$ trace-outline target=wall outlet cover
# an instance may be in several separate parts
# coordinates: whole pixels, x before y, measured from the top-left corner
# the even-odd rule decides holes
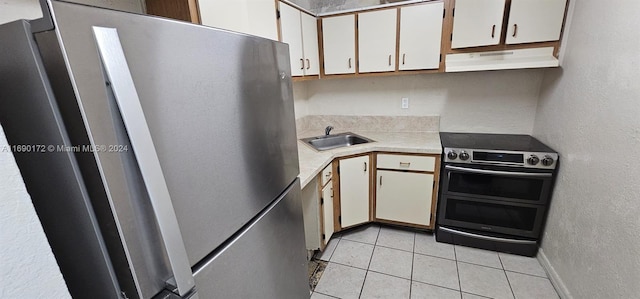
[[[402,98],[401,101],[401,108],[404,109],[408,109],[409,107],[409,98]]]

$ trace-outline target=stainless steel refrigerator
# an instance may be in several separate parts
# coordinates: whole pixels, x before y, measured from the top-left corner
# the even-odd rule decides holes
[[[298,160],[288,46],[279,42],[183,22],[57,1],[42,2],[44,18],[33,21],[21,21],[0,25],[0,119],[41,222],[73,298],[309,298],[301,207]]]

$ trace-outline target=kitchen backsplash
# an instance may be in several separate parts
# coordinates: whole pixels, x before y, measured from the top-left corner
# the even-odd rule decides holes
[[[299,133],[304,131],[317,130],[323,131],[326,126],[333,126],[336,132],[347,131],[365,131],[388,132],[439,132],[440,116],[352,116],[330,115],[309,115],[296,120],[296,128]]]

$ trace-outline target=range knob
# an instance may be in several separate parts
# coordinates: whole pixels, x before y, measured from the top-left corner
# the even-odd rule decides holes
[[[527,163],[530,165],[537,165],[540,161],[540,160],[536,155],[532,155],[527,159]]]
[[[459,155],[459,158],[464,161],[468,160],[470,156],[469,155],[467,152],[463,151],[461,151]]]
[[[544,157],[541,162],[542,162],[542,165],[546,166],[550,166],[554,163],[554,159],[548,155]]]
[[[447,153],[447,157],[451,160],[455,160],[458,156],[458,154],[454,151],[452,150]]]

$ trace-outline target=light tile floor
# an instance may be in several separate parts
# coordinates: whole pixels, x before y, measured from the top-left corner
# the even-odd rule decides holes
[[[360,298],[418,299],[429,298],[439,299],[496,298],[538,299],[559,298],[544,270],[536,258],[532,258],[436,242],[433,234],[371,224],[336,235],[332,238],[326,249],[318,258],[329,262],[310,299],[339,298],[343,299]]]

